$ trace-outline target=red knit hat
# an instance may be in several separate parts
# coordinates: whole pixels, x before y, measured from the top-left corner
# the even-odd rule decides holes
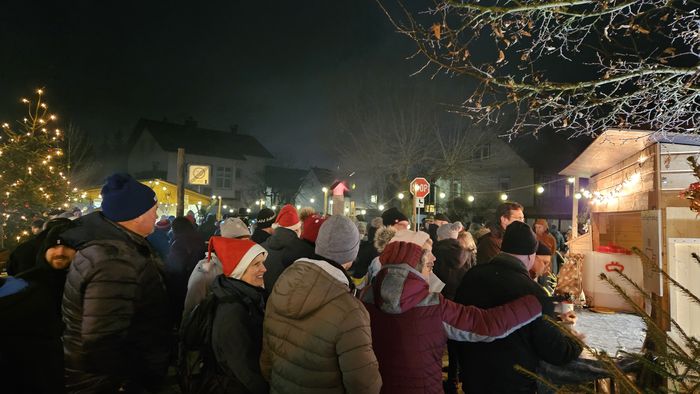
[[[226,238],[217,236],[212,236],[209,242],[209,259],[211,259],[212,248],[223,265],[223,274],[228,277],[240,279],[252,261],[260,254],[267,256],[267,251],[262,247],[251,240]]]
[[[315,243],[318,236],[319,230],[321,226],[325,221],[326,219],[319,215],[313,215],[308,217],[304,220],[302,233],[301,238],[313,243]]]
[[[418,265],[423,254],[423,246],[430,238],[427,233],[420,231],[416,232],[409,230],[401,230],[394,235],[382,252],[379,259],[382,264],[407,264],[414,268]]]
[[[301,226],[301,224],[296,208],[290,204],[288,204],[283,206],[276,218],[273,228],[280,227],[287,228],[293,230],[298,230]]]

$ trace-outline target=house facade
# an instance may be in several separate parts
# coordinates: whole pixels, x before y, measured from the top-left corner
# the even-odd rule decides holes
[[[185,148],[185,165],[205,165],[210,167],[208,185],[187,185],[200,194],[221,196],[223,204],[229,209],[243,209],[255,206],[255,201],[265,196],[265,167],[272,162],[273,156],[255,137],[239,133],[235,127],[228,131],[215,130],[198,127],[196,122],[189,120],[182,124],[160,121],[141,119],[134,128],[128,143],[127,169],[135,178],[158,178],[173,183],[177,183],[177,148]]]

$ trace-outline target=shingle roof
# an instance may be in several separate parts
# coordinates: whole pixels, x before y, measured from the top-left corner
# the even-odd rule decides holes
[[[337,180],[337,179],[333,171],[327,169],[316,167],[312,167],[311,170],[318,180],[320,184],[328,187]]]
[[[193,124],[178,124],[165,121],[157,121],[143,118],[138,121],[129,140],[129,150],[133,147],[143,131],[148,130],[164,151],[176,152],[178,148],[184,148],[186,153],[240,160],[245,160],[247,156],[252,156],[266,158],[273,158],[272,154],[253,136],[231,132],[200,128]]]
[[[265,166],[265,179],[266,185],[278,190],[293,191],[298,191],[309,171],[301,169],[289,168],[273,166]]]

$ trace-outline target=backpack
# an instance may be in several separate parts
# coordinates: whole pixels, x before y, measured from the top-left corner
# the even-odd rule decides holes
[[[237,297],[231,296],[218,297],[211,290],[205,299],[195,306],[190,313],[185,316],[181,325],[179,333],[179,340],[177,369],[182,393],[195,393],[204,383],[208,371],[216,367],[216,362],[211,345],[212,331],[216,311],[220,303],[230,303],[238,301]]]

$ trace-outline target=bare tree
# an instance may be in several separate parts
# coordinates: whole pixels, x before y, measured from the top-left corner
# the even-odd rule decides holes
[[[499,0],[478,1],[435,0],[418,11],[415,2],[405,6],[400,0],[377,0],[398,31],[413,40],[417,47],[416,56],[427,60],[419,72],[444,73],[454,76],[466,76],[476,82],[475,88],[456,110],[479,121],[496,122],[504,109],[512,110],[515,114],[506,134],[511,137],[524,132],[536,133],[544,129],[564,130],[572,136],[597,134],[606,128],[647,128],[663,135],[669,132],[696,134],[700,131],[700,24],[699,1],[693,0]]]
[[[362,91],[352,103],[343,106],[343,112],[339,114],[340,136],[336,140],[336,148],[339,152],[343,168],[349,172],[355,172],[357,177],[369,180],[370,189],[377,192],[380,201],[392,200],[398,192],[406,192],[411,178],[422,175],[433,182],[441,178],[451,182],[457,179],[461,182],[472,177],[470,166],[474,150],[478,148],[485,134],[492,131],[472,124],[464,119],[445,112],[444,107],[439,104],[435,91],[418,84],[411,89],[393,86],[372,86]],[[403,202],[410,205],[410,199]]]

